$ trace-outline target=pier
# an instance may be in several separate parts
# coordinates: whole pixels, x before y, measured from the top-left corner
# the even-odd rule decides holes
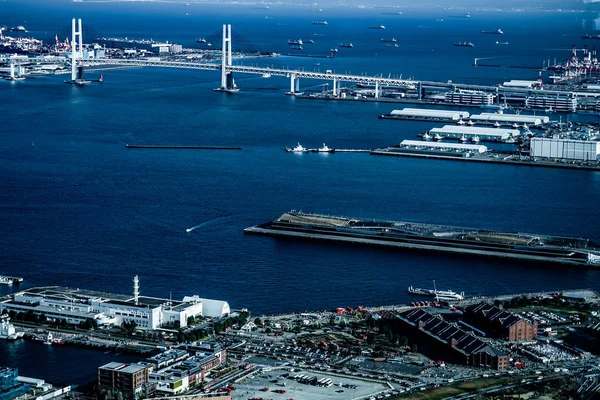
[[[125,148],[132,149],[188,149],[211,150],[242,150],[242,147],[217,146],[199,146],[191,145],[193,146],[165,145],[134,145],[126,144]]]

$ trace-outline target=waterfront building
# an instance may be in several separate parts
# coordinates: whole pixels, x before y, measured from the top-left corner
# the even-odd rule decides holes
[[[537,322],[532,323],[521,318],[500,308],[484,302],[467,307],[465,311],[465,319],[476,327],[482,330],[492,337],[497,337],[513,341],[527,340],[536,339],[538,326]]]
[[[600,153],[600,142],[596,141],[590,141],[569,139],[551,138],[537,138],[533,137],[530,143],[530,155],[535,158],[560,159],[582,161],[598,161]]]
[[[203,299],[197,296],[188,296],[182,301],[144,296],[139,296],[139,287],[136,282],[133,295],[114,294],[88,290],[62,287],[41,287],[28,289],[20,292],[14,293],[11,298],[0,302],[0,309],[20,313],[32,312],[39,316],[43,315],[49,321],[58,322],[63,320],[67,323],[76,325],[90,320],[97,325],[108,326],[112,325],[120,326],[124,323],[135,323],[138,329],[145,330],[152,330],[166,326],[174,326],[183,327],[187,326],[189,317],[207,316],[212,317],[221,317],[230,314],[230,308],[226,301]],[[208,313],[203,312],[206,303]]]
[[[148,359],[149,363],[153,366],[153,370],[149,377],[150,383],[155,385],[157,391],[169,395],[176,395],[185,391],[199,384],[205,380],[207,372],[223,363],[226,358],[225,350],[217,343],[192,343],[178,346],[176,349],[169,350],[163,353]]]
[[[540,93],[541,94],[532,94],[526,98],[525,103],[526,108],[531,108],[549,110],[560,112],[577,112],[578,100],[575,93],[560,94],[552,95]]]
[[[477,337],[460,329],[457,325],[445,321],[439,316],[435,316],[419,308],[415,308],[398,314],[398,318],[407,326],[415,330],[420,338],[444,354],[447,360],[459,364],[475,367],[486,367],[498,370],[502,370],[508,368],[508,355]]]
[[[12,400],[21,397],[32,389],[18,381],[18,369],[5,367],[0,366],[0,400]]]
[[[448,92],[444,95],[444,99],[445,103],[457,104],[470,105],[483,105],[490,106],[494,104],[495,95],[481,91],[463,90],[455,90],[457,91]]]
[[[98,385],[100,390],[115,391],[121,392],[125,399],[135,399],[138,394],[141,393],[142,389],[149,381],[149,368],[142,364],[129,364],[116,362],[112,362],[98,368]]]

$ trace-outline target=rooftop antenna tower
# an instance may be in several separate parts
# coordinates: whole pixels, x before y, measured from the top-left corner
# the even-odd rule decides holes
[[[133,289],[134,299],[135,305],[139,305],[139,279],[138,275],[136,275],[133,280]]]

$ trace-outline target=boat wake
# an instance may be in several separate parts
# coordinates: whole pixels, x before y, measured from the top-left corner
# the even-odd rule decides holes
[[[221,216],[211,219],[210,219],[192,227],[186,229],[186,232],[189,233],[195,230],[206,226],[225,219],[232,216],[229,214],[227,215]]]

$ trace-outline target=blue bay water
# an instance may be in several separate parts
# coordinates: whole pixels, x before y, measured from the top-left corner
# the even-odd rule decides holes
[[[290,209],[345,215],[584,237],[599,241],[600,173],[592,172],[371,156],[367,154],[288,154],[282,150],[299,142],[308,147],[373,148],[411,139],[432,126],[426,123],[377,120],[398,104],[310,101],[283,95],[290,85],[288,79],[237,75],[236,80],[242,91],[232,96],[211,91],[220,81],[216,72],[148,68],[104,72],[105,83],[81,88],[62,84],[63,77],[44,77],[13,84],[1,81],[0,179],[1,273],[26,277],[25,286],[58,285],[131,293],[133,275],[140,274],[142,294],[178,298],[192,294],[226,300],[235,308],[247,307],[255,314],[322,309],[344,306],[394,304],[407,302],[406,286],[430,287],[434,278],[439,288],[463,291],[469,294],[490,294],[589,287],[600,289],[598,270],[533,263],[276,239],[242,234],[244,228],[273,219]],[[502,68],[472,68],[473,57],[494,57],[490,63],[539,65],[547,58],[567,59],[572,44],[582,45],[577,14],[472,13],[472,19],[451,18],[452,13],[441,10],[405,10],[402,16],[381,15],[381,10],[254,9],[237,6],[170,6],[162,4],[110,4],[60,3],[53,8],[23,9],[9,2],[0,4],[5,25],[25,24],[33,32],[54,32],[76,16],[105,36],[152,37],[186,44],[218,30],[223,22],[265,50],[287,52],[287,39],[314,38],[315,52],[325,52],[343,42],[353,42],[354,49],[341,49],[334,59],[278,57],[278,64],[341,72],[401,75],[421,79],[496,84],[508,79],[536,79],[537,71]],[[242,146],[244,151],[126,150],[125,144],[213,145]],[[60,375],[43,365],[36,374],[49,379]],[[398,38],[399,48],[383,47],[380,38]],[[26,359],[40,349],[28,348],[12,350]],[[474,41],[475,49],[452,47],[454,41]],[[479,31],[502,28],[506,35],[481,35]],[[384,31],[366,29],[379,23],[389,28]],[[316,20],[328,20],[328,26],[311,25]],[[91,375],[98,364],[95,360],[88,365]],[[10,358],[11,363],[24,364],[23,358]],[[321,83],[301,81],[301,88]],[[495,40],[509,41],[509,45],[495,45]],[[1,287],[0,295],[16,289]]]

